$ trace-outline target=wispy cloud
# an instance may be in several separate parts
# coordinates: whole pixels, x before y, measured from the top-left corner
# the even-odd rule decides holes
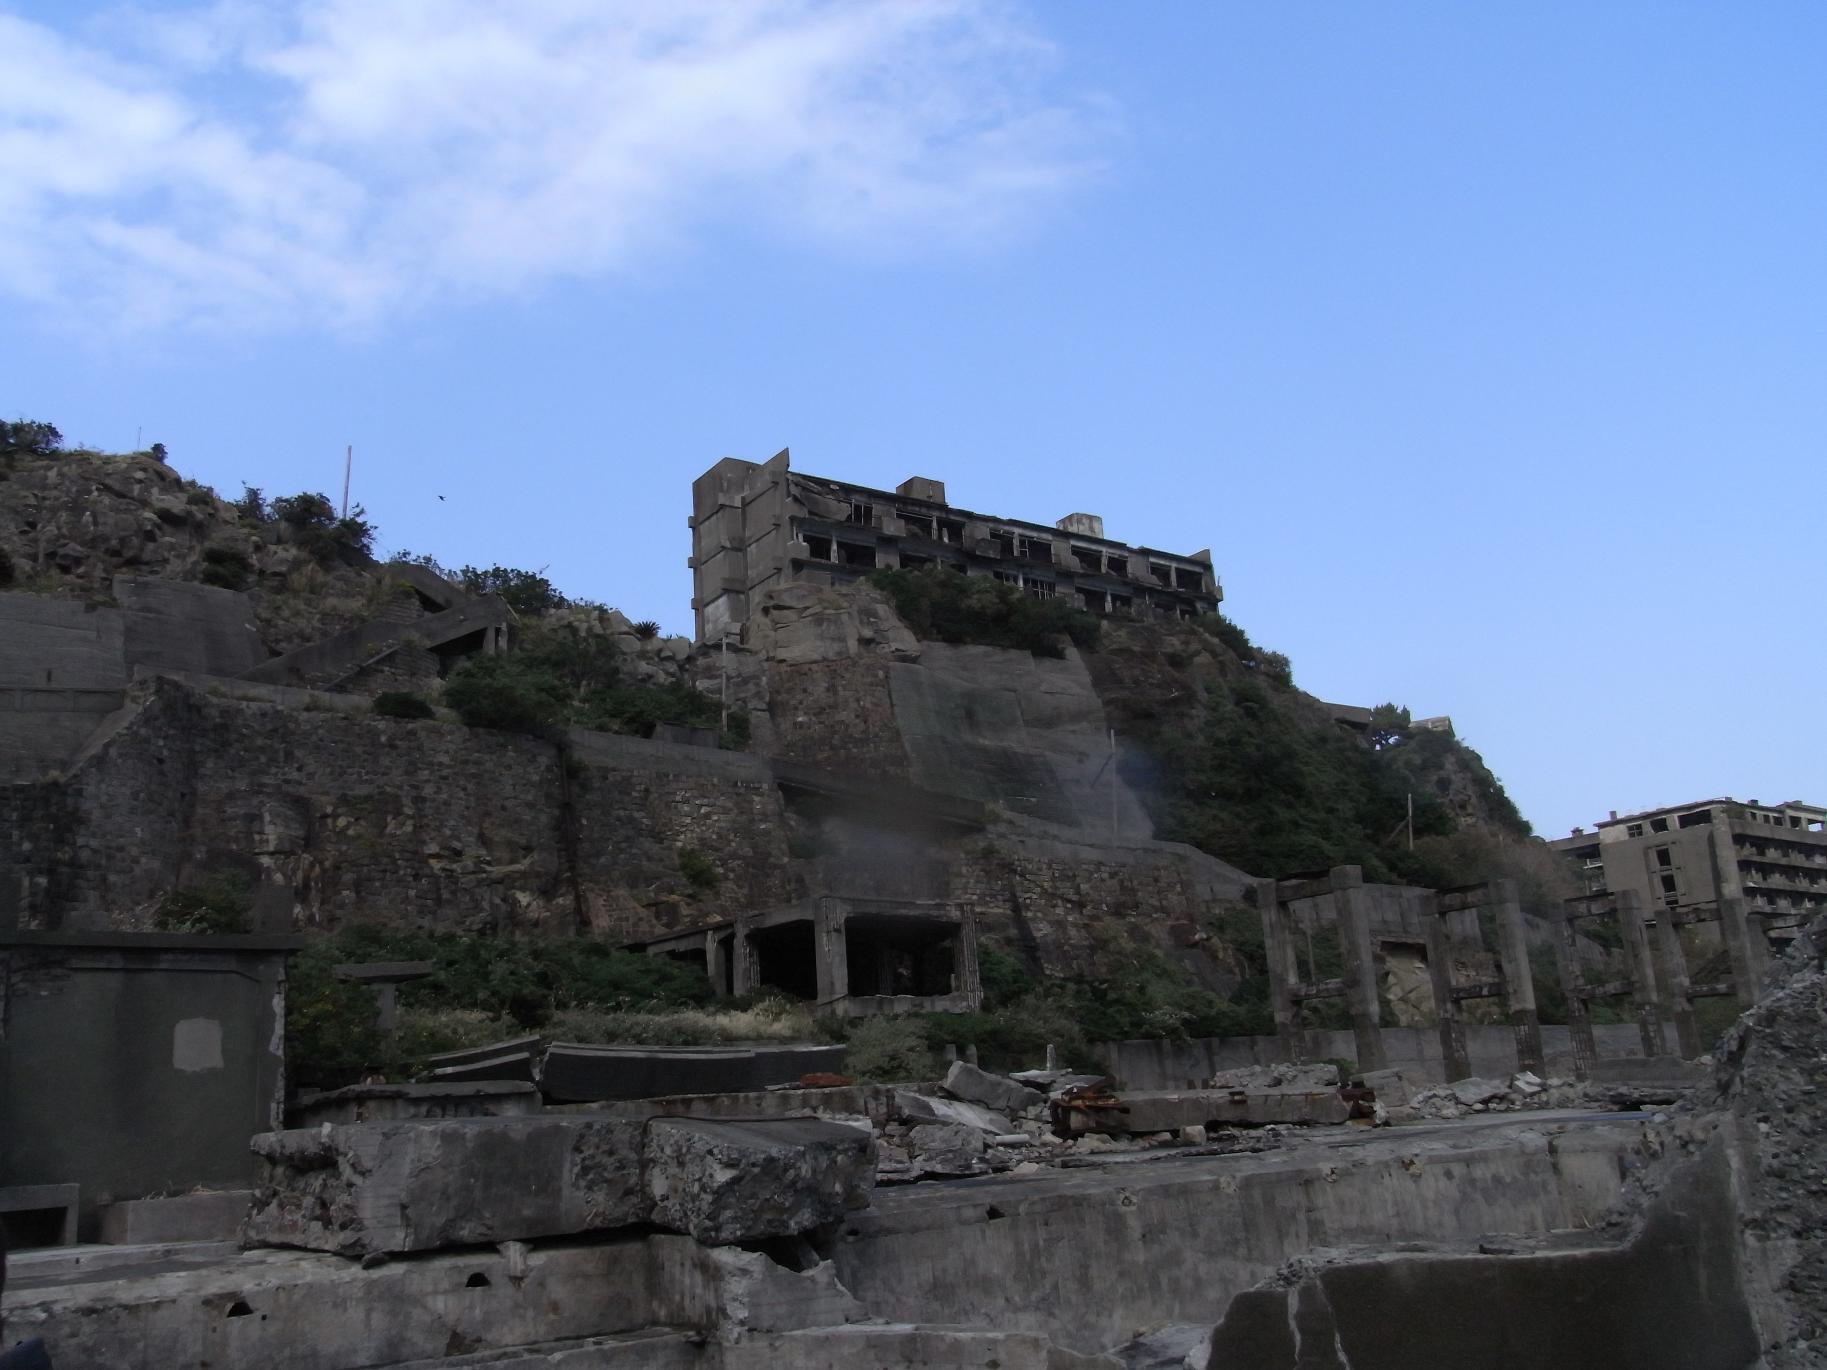
[[[174,11],[124,11],[69,32],[0,13],[0,187],[0,292],[89,321],[134,326],[363,326],[434,299],[484,297],[570,278],[634,271],[677,245],[733,225],[812,237],[850,250],[927,251],[994,241],[1093,167],[1105,120],[1095,107],[1057,95],[1053,48],[1003,0],[615,0],[294,0],[284,5],[229,1]]]

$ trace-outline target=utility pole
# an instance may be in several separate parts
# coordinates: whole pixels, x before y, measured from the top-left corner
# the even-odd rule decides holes
[[[347,520],[349,513],[349,500],[352,465],[352,444],[346,446],[345,463],[345,477],[343,485],[343,491],[341,517]]]
[[[1406,812],[1407,844],[1408,850],[1412,851],[1414,847],[1414,830],[1413,821],[1414,813],[1412,792],[1408,792],[1406,799]]]

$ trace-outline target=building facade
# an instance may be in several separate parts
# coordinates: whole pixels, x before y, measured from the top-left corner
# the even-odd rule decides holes
[[[1572,863],[1588,892],[1638,890],[1646,910],[1712,903],[1725,898],[1743,899],[1746,914],[1762,921],[1771,938],[1785,941],[1791,930],[1827,909],[1827,809],[1798,802],[1769,806],[1726,798],[1714,799],[1620,816],[1615,811],[1590,832],[1580,829],[1549,844]]]
[[[715,642],[740,629],[758,595],[773,587],[794,583],[835,584],[853,581],[875,569],[939,565],[966,574],[991,575],[1036,597],[1062,597],[1094,612],[1150,618],[1189,618],[1216,611],[1223,595],[1208,549],[1184,556],[1108,540],[1100,516],[1078,512],[1046,525],[973,512],[948,506],[943,482],[914,476],[891,492],[791,472],[785,449],[765,463],[723,459],[693,483],[693,603],[698,641]]]

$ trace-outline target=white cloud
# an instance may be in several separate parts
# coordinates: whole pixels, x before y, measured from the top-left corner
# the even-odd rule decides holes
[[[435,298],[469,298],[535,287],[561,277],[632,271],[681,242],[736,223],[868,251],[932,250],[992,241],[1092,168],[1103,122],[1093,106],[1050,93],[1055,53],[1003,0],[613,0],[293,0],[286,5],[226,1],[176,12],[121,12],[74,35],[0,13],[8,77],[0,93],[0,291],[53,308],[87,325],[362,326]]]

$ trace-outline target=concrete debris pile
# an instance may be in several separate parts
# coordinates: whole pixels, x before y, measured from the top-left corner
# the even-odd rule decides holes
[[[1526,1070],[1505,1079],[1472,1077],[1422,1090],[1413,1096],[1409,1110],[1390,1110],[1394,1121],[1407,1118],[1454,1119],[1468,1114],[1545,1109],[1627,1110],[1681,1103],[1691,1096],[1694,1087],[1686,1082],[1661,1080],[1576,1081],[1561,1077],[1542,1078]]]

